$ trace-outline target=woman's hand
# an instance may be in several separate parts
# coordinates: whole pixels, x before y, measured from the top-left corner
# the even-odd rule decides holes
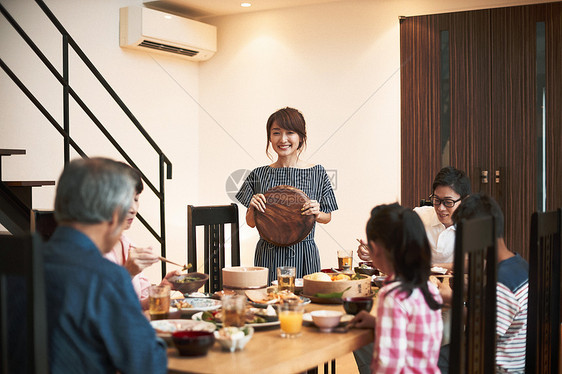
[[[159,261],[158,257],[154,255],[152,251],[152,247],[141,248],[130,246],[128,257],[124,265],[125,269],[130,273],[131,277],[133,277],[140,273],[144,269]]]
[[[254,195],[253,195],[251,200],[250,203],[250,208],[256,209],[261,212],[265,212],[266,206],[266,199],[264,194],[256,194]]]
[[[261,212],[265,212],[266,206],[266,199],[264,194],[260,194],[253,195],[246,213],[246,221],[248,225],[252,228],[256,226],[255,219],[255,209]]]
[[[349,322],[349,326],[351,327],[362,328],[373,328],[375,327],[376,319],[374,316],[364,310],[362,310]]]
[[[310,201],[304,204],[301,210],[302,211],[301,215],[313,215],[317,216],[321,213],[320,210],[320,203],[315,200],[310,200]]]
[[[368,245],[361,240],[359,240],[360,243],[358,247],[357,252],[359,258],[364,261],[371,261],[370,253],[369,250]]]
[[[173,276],[178,276],[182,273],[178,270],[175,270],[173,271],[168,272],[162,280],[160,284],[161,285],[166,285],[170,286],[171,289],[174,289],[173,284],[167,280]]]
[[[303,215],[314,215],[316,222],[325,224],[331,222],[331,213],[327,213],[320,211],[320,203],[315,200],[310,200],[309,202],[305,203],[301,209]]]

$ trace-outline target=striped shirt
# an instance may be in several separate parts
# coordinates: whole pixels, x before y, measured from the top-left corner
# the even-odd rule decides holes
[[[440,310],[433,310],[429,308],[422,293],[419,288],[413,290],[409,298],[406,293],[396,290],[397,282],[383,286],[378,295],[377,316],[373,357],[371,368],[372,373],[440,373],[437,363],[440,349],[443,325]],[[429,289],[436,301],[442,303],[441,297],[438,290],[432,283],[428,282]]]
[[[498,266],[497,305],[497,354],[496,358],[497,372],[502,373],[524,373],[525,367],[527,324],[528,280],[528,264],[520,255],[516,255],[500,262]]]
[[[322,212],[329,213],[338,209],[334,193],[328,176],[323,166],[317,165],[304,169],[287,167],[275,168],[268,166],[258,167],[252,171],[244,182],[236,197],[244,206],[249,207],[252,196],[256,194],[262,194],[273,187],[281,185],[290,185],[303,191],[312,200],[318,201]],[[271,244],[260,238],[256,246],[254,265],[269,268],[269,282],[276,279],[276,267],[281,266],[296,266],[296,276],[300,278],[307,274],[317,272],[321,270],[319,251],[314,241],[315,225],[309,235],[301,242],[288,247],[282,247]]]

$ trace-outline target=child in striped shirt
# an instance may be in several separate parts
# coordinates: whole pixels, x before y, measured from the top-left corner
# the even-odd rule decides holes
[[[496,373],[525,373],[525,364],[527,325],[528,275],[528,263],[518,254],[511,252],[507,247],[503,238],[504,234],[504,217],[500,207],[492,197],[482,194],[474,194],[465,198],[453,215],[453,221],[458,222],[462,219],[470,219],[489,215],[493,216],[495,221],[498,257],[496,294],[497,298],[496,349]]]
[[[366,228],[369,250],[373,265],[388,275],[387,281],[379,291],[376,318],[363,310],[351,322],[354,327],[375,327],[375,338],[371,372],[376,373],[440,373],[437,365],[443,328],[440,310],[442,300],[436,287],[429,281],[431,262],[431,252],[423,224],[416,213],[397,204],[377,206],[373,209]]]

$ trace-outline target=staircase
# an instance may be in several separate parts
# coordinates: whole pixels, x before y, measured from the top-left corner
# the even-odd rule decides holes
[[[18,34],[61,85],[63,94],[62,100],[63,114],[62,125],[55,120],[56,116],[50,113],[41,102],[41,98],[36,97],[4,61],[0,55],[0,67],[4,72],[57,131],[63,139],[64,164],[69,163],[71,150],[83,157],[89,157],[71,136],[70,128],[79,124],[71,122],[70,113],[70,104],[71,100],[79,106],[97,128],[127,163],[139,171],[146,186],[145,191],[150,191],[159,199],[160,211],[160,230],[153,228],[140,214],[136,215],[147,231],[161,244],[161,255],[166,256],[165,221],[165,203],[164,180],[172,178],[172,163],[109,84],[42,0],[34,0],[37,5],[60,33],[63,45],[62,72],[58,70],[32,40],[0,2],[0,12]],[[111,134],[75,91],[72,87],[69,77],[69,52],[71,48],[80,60],[133,124],[130,130],[139,132],[155,153],[159,168],[159,183],[153,183]],[[55,184],[55,181],[4,181],[2,174],[2,163],[6,157],[26,155],[26,149],[0,149],[0,223],[12,234],[20,234],[32,231],[36,213],[32,209],[32,188]],[[165,273],[165,264],[162,262],[162,272]]]

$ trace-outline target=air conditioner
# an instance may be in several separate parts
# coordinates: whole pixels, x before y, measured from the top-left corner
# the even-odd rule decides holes
[[[193,61],[204,61],[209,59],[215,54],[217,42],[216,27],[186,18],[148,8],[131,6],[120,9],[120,47],[140,49],[181,56]]]

